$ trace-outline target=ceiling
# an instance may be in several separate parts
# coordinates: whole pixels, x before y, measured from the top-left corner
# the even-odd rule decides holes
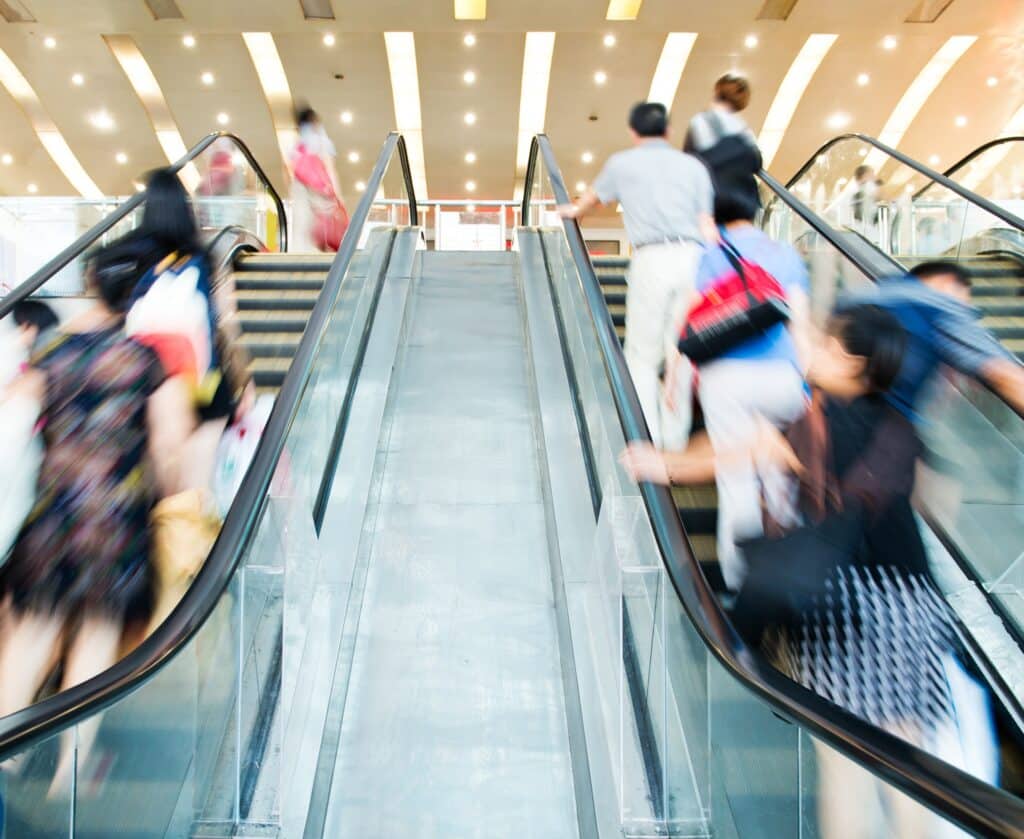
[[[516,181],[516,150],[526,32],[556,32],[544,122],[570,186],[592,180],[603,158],[627,142],[623,121],[630,104],[646,97],[668,32],[698,33],[671,107],[681,132],[688,115],[705,106],[714,79],[729,69],[748,75],[755,95],[746,117],[758,133],[780,86],[809,34],[830,32],[839,36],[806,84],[770,169],[785,179],[839,128],[837,114],[846,115],[845,129],[878,135],[918,73],[952,35],[978,36],[926,99],[902,138],[899,148],[922,159],[939,159],[939,169],[1003,130],[1024,102],[1024,3],[1019,0],[953,0],[933,24],[903,22],[920,3],[939,8],[946,0],[797,0],[787,20],[758,20],[767,0],[643,0],[635,22],[606,21],[608,0],[489,0],[484,21],[455,21],[452,0],[322,0],[334,13],[334,20],[305,20],[300,0],[176,0],[182,19],[155,20],[145,0],[2,0],[0,8],[18,8],[36,22],[0,23],[0,47],[28,82],[45,117],[53,123],[96,186],[105,194],[129,194],[139,173],[166,162],[153,122],[103,36],[129,35],[149,65],[186,147],[217,127],[221,112],[281,187],[284,167],[271,109],[241,32],[271,32],[294,100],[310,102],[320,113],[339,151],[338,168],[346,195],[368,176],[381,142],[396,123],[384,31],[414,32],[426,181],[431,198],[511,198]],[[43,196],[77,194],[36,136],[40,115],[0,85],[0,194],[22,195],[32,183]],[[105,110],[114,124],[97,128],[90,119]],[[475,47],[462,43],[466,32],[477,34]],[[593,81],[598,69],[608,74],[603,86]],[[475,70],[475,84],[465,84],[463,72]],[[887,35],[897,39],[894,50],[882,47]],[[478,117],[471,127],[463,121],[468,110]],[[196,38],[192,49],[181,42],[186,33]],[[336,35],[333,46],[324,45],[324,33]],[[202,73],[213,73],[213,85],[203,84]],[[351,124],[342,124],[341,112],[352,112]],[[603,44],[607,33],[616,36],[614,47]],[[580,160],[586,150],[595,156],[589,165]],[[855,80],[863,72],[871,77],[865,86]]]

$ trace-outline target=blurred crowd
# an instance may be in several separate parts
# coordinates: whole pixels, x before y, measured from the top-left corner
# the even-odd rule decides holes
[[[600,205],[619,202],[633,250],[627,285],[625,355],[653,443],[631,443],[621,461],[637,480],[682,485],[715,482],[718,500],[717,560],[722,576],[722,602],[744,639],[795,681],[860,717],[993,784],[998,780],[997,746],[985,690],[971,677],[955,636],[951,614],[934,581],[911,499],[925,452],[918,436],[923,392],[949,369],[983,381],[1019,411],[1024,410],[1024,373],[1016,360],[983,328],[970,302],[971,276],[955,261],[925,262],[861,295],[840,297],[824,322],[812,322],[808,271],[798,253],[758,228],[760,152],[741,115],[751,99],[747,80],[730,74],[717,81],[710,106],[690,120],[683,150],[672,144],[667,110],[658,103],[639,103],[628,116],[633,146],[610,157],[588,192],[559,212],[576,219]],[[867,774],[822,745],[818,751],[821,832],[828,837],[864,836],[873,817],[889,836],[938,836],[924,809],[892,790],[883,793]],[[856,172],[848,227],[868,234],[877,224],[878,175],[863,165]]]

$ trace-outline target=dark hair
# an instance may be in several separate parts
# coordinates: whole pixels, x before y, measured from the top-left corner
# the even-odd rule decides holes
[[[971,289],[972,283],[971,273],[966,268],[955,262],[943,260],[935,260],[923,262],[913,267],[909,273],[913,276],[922,281],[941,276],[949,276],[959,285],[967,289]]]
[[[717,80],[714,87],[714,101],[727,105],[734,112],[742,111],[749,105],[751,94],[749,82],[744,77],[727,73]]]
[[[632,107],[629,117],[629,127],[641,137],[649,138],[666,136],[669,122],[667,110],[664,104],[653,102],[641,102]]]
[[[297,108],[295,112],[295,119],[297,127],[301,128],[304,125],[318,121],[319,119],[318,115],[314,109],[307,105],[304,105]]]
[[[887,391],[892,385],[901,369],[906,341],[906,333],[898,320],[892,314],[877,306],[871,305],[856,305],[830,317],[827,327],[828,334],[837,338],[849,354],[865,358],[865,376],[871,391],[878,393]]]
[[[15,305],[12,314],[17,327],[35,327],[41,333],[56,327],[60,320],[49,306],[37,300],[23,300]]]
[[[161,246],[184,253],[195,253],[200,249],[197,223],[190,204],[188,193],[176,174],[169,169],[160,169],[152,173],[147,180],[143,213],[140,229],[141,234],[158,242]]]
[[[856,180],[860,180],[863,176],[872,171],[872,167],[865,164],[860,164],[855,170],[854,174]]]

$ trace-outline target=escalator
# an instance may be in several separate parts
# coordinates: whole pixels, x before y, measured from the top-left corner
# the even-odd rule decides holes
[[[533,142],[515,250],[507,253],[426,252],[403,141],[393,133],[382,149],[341,249],[325,274],[293,256],[235,254],[239,318],[254,360],[292,357],[280,380],[269,364],[260,387],[280,388],[267,429],[213,551],[192,587],[164,625],[109,672],[0,721],[0,780],[9,836],[581,836],[795,837],[816,832],[818,755],[836,752],[855,764],[850,775],[905,792],[924,807],[930,828],[956,823],[979,835],[1021,836],[1023,803],[858,720],[787,680],[744,646],[718,605],[667,489],[632,483],[616,464],[624,443],[647,435],[611,318],[577,225],[531,227],[540,207],[569,200],[547,137]],[[103,713],[98,746],[80,758],[70,791],[47,797],[57,744]],[[375,226],[383,196],[404,198],[399,222]],[[322,282],[299,341],[285,325],[301,317]]]

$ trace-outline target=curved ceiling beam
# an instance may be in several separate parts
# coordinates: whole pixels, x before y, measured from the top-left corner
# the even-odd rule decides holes
[[[7,54],[0,48],[0,82],[24,111],[40,141],[62,173],[76,190],[85,198],[96,199],[104,198],[103,193],[87,173],[45,109],[31,85]]]
[[[672,108],[682,74],[697,38],[697,33],[671,32],[666,38],[651,84],[647,99],[650,102],[660,102],[668,109]]]
[[[780,146],[798,105],[820,65],[838,38],[838,34],[811,34],[794,60],[782,81],[765,118],[758,140],[762,155],[764,168],[768,169]]]
[[[385,32],[384,36],[392,90],[396,127],[405,137],[410,168],[417,200],[423,200],[428,197],[426,177],[419,84],[414,34],[410,32]]]
[[[243,32],[242,37],[249,52],[269,109],[283,161],[287,161],[297,137],[294,125],[294,103],[286,73],[274,40],[270,33],[262,32]]]
[[[879,136],[880,141],[897,149],[906,132],[926,102],[955,64],[977,40],[977,36],[952,36],[940,47],[909,86],[893,110]],[[887,162],[888,158],[885,153],[873,148],[865,159],[865,164],[877,168]]]
[[[168,104],[152,70],[132,37],[124,35],[106,35],[104,39],[141,102],[151,122],[155,135],[168,162],[172,164],[186,155],[187,148]],[[189,191],[195,190],[202,178],[194,164],[190,163],[180,171],[179,176]]]

